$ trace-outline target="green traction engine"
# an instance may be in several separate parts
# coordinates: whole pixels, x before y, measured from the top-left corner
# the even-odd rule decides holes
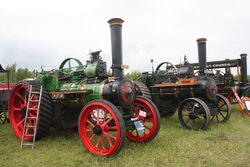
[[[108,21],[111,31],[112,57],[112,75],[107,75],[106,62],[100,59],[99,51],[90,53],[90,60],[84,65],[77,59],[73,58],[69,58],[63,61],[58,69],[47,71],[42,71],[35,79],[19,82],[13,90],[10,100],[9,111],[11,125],[14,132],[18,138],[22,137],[24,126],[24,120],[27,108],[29,88],[32,84],[32,89],[39,91],[42,84],[43,89],[38,122],[29,118],[37,115],[37,111],[31,109],[38,107],[38,97],[35,93],[31,95],[30,105],[32,108],[28,109],[28,124],[31,127],[37,126],[37,130],[36,139],[40,139],[48,133],[50,126],[56,127],[62,129],[70,129],[78,127],[80,137],[83,144],[89,152],[100,155],[111,156],[119,152],[123,146],[125,137],[134,142],[146,142],[152,140],[158,133],[160,126],[160,115],[156,107],[148,98],[136,95],[134,82],[123,77],[123,70],[126,66],[122,64],[122,26],[123,20],[116,18]],[[34,132],[34,128],[29,128],[25,133],[25,140],[31,140]]]
[[[206,38],[201,38],[197,40],[200,71],[194,72],[193,66],[189,64],[186,58],[184,64],[178,66],[178,68],[169,62],[164,62],[158,65],[155,71],[143,73],[142,77],[136,81],[138,94],[146,95],[148,98],[152,97],[152,100],[156,105],[159,110],[161,115],[167,117],[171,117],[178,109],[178,114],[179,120],[183,127],[188,129],[201,130],[206,128],[211,120],[215,120],[218,122],[225,122],[230,119],[231,111],[231,106],[227,99],[223,96],[217,93],[217,86],[215,80],[211,78],[207,75],[206,64]]]

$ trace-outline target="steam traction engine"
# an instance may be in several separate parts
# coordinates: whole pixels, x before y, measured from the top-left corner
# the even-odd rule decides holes
[[[217,122],[223,122],[227,121],[230,117],[231,113],[231,108],[230,104],[227,99],[223,96],[217,93],[217,89],[216,82],[211,78],[207,76],[206,69],[206,39],[202,38],[197,40],[198,46],[199,64],[200,68],[199,72],[195,74],[192,66],[185,59],[185,64],[181,66],[177,69],[174,65],[168,62],[164,62],[159,65],[156,70],[151,73],[143,73],[142,77],[137,82],[137,94],[143,94],[149,97],[151,96],[153,101],[158,108],[162,116],[172,116],[178,108],[178,115],[180,122],[182,126],[188,129],[201,130],[206,128],[210,120],[213,119],[217,120]]]
[[[129,139],[135,142],[146,142],[152,140],[158,133],[160,126],[159,122],[160,116],[158,111],[154,104],[148,99],[142,96],[135,96],[135,87],[133,81],[123,77],[122,52],[122,40],[121,31],[123,20],[119,19],[112,19],[107,22],[110,24],[111,32],[112,54],[112,76],[107,75],[106,66],[106,62],[102,61],[99,55],[100,51],[91,53],[91,58],[84,66],[78,59],[72,58],[65,59],[58,69],[49,71],[42,71],[36,79],[23,81],[17,84],[12,93],[9,106],[10,120],[13,130],[17,137],[21,139],[24,128],[24,117],[26,113],[28,100],[28,94],[31,84],[34,90],[39,92],[41,84],[43,88],[40,105],[40,110],[38,120],[29,119],[37,115],[37,111],[32,109],[38,107],[38,96],[35,94],[31,94],[31,98],[29,102],[31,107],[28,111],[28,124],[31,127],[37,126],[36,140],[46,136],[51,125],[60,128],[66,129],[78,126],[79,134],[84,145],[90,153],[108,156],[112,156],[119,152],[123,145],[125,136]],[[30,140],[33,138],[34,128],[29,128],[25,133],[24,140]],[[78,64],[74,67],[71,67],[72,63]]]
[[[228,59],[224,60],[214,61],[207,62],[207,69],[211,70],[210,74],[211,77],[215,79],[218,87],[218,92],[226,97],[231,103],[236,102],[236,100],[231,88],[236,88],[237,92],[240,97],[244,96],[245,97],[250,97],[250,83],[247,78],[247,54],[241,54],[240,57],[242,58],[238,59]],[[231,72],[231,68],[237,68],[237,81],[234,77]],[[195,70],[199,70],[199,66],[198,63],[192,63],[191,65],[193,66]],[[225,68],[225,72],[221,72],[221,68]],[[214,70],[215,68],[215,74],[212,70]]]

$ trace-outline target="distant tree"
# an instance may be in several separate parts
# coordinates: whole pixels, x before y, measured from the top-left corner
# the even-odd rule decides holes
[[[10,83],[15,83],[16,81],[16,64],[12,64],[14,65],[8,66],[4,69],[9,71],[9,75]],[[0,76],[0,82],[3,83],[7,83],[7,73],[1,73]]]
[[[134,80],[136,80],[142,76],[141,72],[137,71],[133,71],[130,73],[128,73],[124,76],[127,78]]]
[[[15,68],[18,66],[16,64],[12,64],[12,65],[6,67],[5,69],[9,71],[9,79],[10,83],[16,83],[27,78],[31,78],[35,77],[36,73],[36,71],[35,70],[31,71],[30,71],[26,68],[17,68],[19,69]],[[7,83],[7,74],[5,73],[0,73],[0,83]]]
[[[28,78],[32,78],[35,77],[35,73],[30,71],[26,68],[19,68],[16,73],[16,80],[17,82]]]

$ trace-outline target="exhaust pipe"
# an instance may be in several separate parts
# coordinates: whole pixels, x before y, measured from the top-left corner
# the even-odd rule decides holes
[[[247,82],[248,82],[247,75],[247,54],[242,54],[240,55],[241,59],[241,70],[240,68],[241,72],[241,82],[244,82],[242,83]]]
[[[206,43],[207,39],[205,38],[199,38],[198,40],[197,38],[198,50],[199,66],[199,71],[200,75],[204,75],[202,76],[206,75],[207,64],[206,55]]]
[[[122,23],[124,22],[122,19],[118,18],[115,18],[111,19],[107,22],[110,24],[111,38],[112,57],[112,67],[111,65],[112,71],[112,76],[119,78],[123,77],[123,70],[121,66],[123,62],[121,61],[123,60],[122,57]]]

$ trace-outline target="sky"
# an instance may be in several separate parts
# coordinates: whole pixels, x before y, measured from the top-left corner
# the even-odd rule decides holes
[[[124,19],[123,28],[123,64],[129,65],[129,69],[125,73],[135,70],[144,71],[151,71],[151,66],[150,59],[153,59],[155,68],[160,62],[167,61],[177,65],[185,54],[191,63],[198,62],[197,47],[196,39],[203,37],[207,38],[207,60],[210,61],[240,58],[241,53],[248,53],[248,76],[250,73],[250,44],[249,40],[250,34],[250,0],[244,0],[145,0],[74,0],[70,1],[60,0],[44,0],[40,1],[36,0],[0,0],[0,63],[4,67],[16,63],[18,67],[40,70],[41,65],[50,68],[57,68],[64,59],[70,57],[78,58],[84,63],[88,58],[88,52],[93,51],[102,50],[103,59],[108,62],[108,70],[111,65],[111,54],[110,31],[107,21],[111,18],[118,17]]]

